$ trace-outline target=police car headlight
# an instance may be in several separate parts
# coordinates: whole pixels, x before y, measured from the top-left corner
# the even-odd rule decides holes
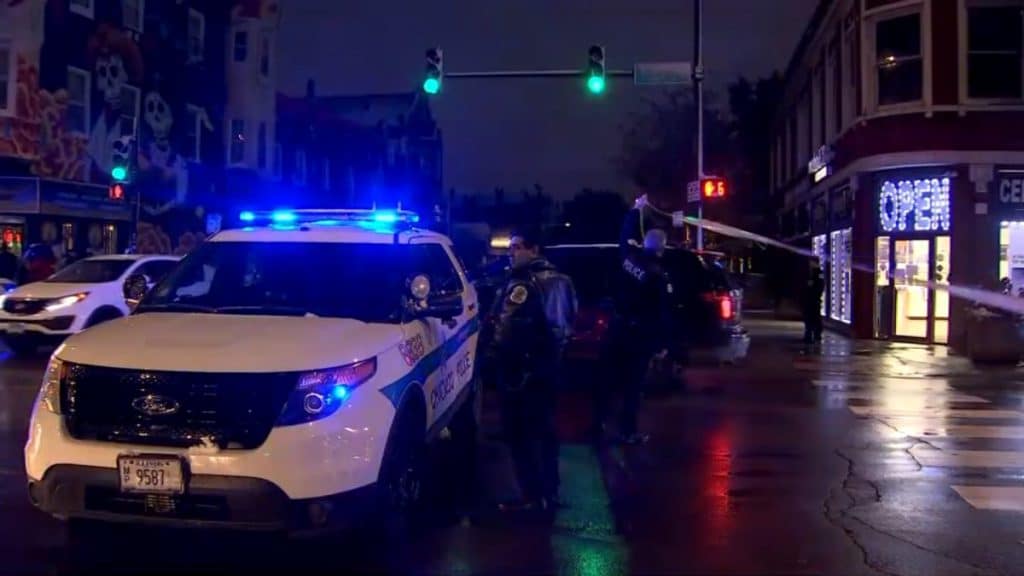
[[[66,375],[67,365],[61,360],[54,355],[50,360],[45,371],[40,397],[43,403],[49,412],[56,414],[61,414],[60,397],[60,387]]]
[[[50,312],[69,307],[83,300],[88,296],[89,292],[85,292],[54,299],[48,302],[45,307],[45,310]]]
[[[278,421],[277,426],[288,426],[312,422],[329,416],[338,410],[354,389],[374,376],[377,368],[376,359],[371,359],[336,368],[309,372],[301,374],[294,390],[291,394]]]

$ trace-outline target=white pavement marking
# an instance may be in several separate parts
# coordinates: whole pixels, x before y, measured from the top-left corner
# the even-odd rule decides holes
[[[881,421],[908,436],[927,438],[988,439],[1024,439],[1024,426],[991,426],[969,425],[949,425],[943,418],[882,418]]]
[[[910,453],[921,466],[929,467],[952,468],[1024,468],[1024,452],[1004,451],[940,450],[928,446],[916,445],[910,449]]]
[[[830,394],[845,397],[852,400],[868,400],[882,402],[889,404],[897,403],[902,399],[920,398],[925,397],[929,403],[938,404],[956,402],[967,403],[990,404],[989,400],[976,396],[955,392],[919,391],[891,391],[887,390],[877,391],[849,391],[833,389],[826,391]]]
[[[926,415],[936,418],[962,418],[993,419],[1024,419],[1024,413],[1012,410],[986,409],[948,409],[940,408],[935,410],[928,410]],[[849,406],[850,410],[858,416],[870,416],[884,418],[914,417],[922,415],[924,411],[914,410],[903,410],[880,407]]]
[[[959,486],[955,485],[951,487],[965,500],[976,509],[1024,512],[1024,486]]]

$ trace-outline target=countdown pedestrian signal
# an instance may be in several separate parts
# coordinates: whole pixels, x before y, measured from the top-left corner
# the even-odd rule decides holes
[[[701,178],[700,185],[701,194],[702,198],[707,199],[724,198],[727,193],[727,184],[725,178],[709,176]]]

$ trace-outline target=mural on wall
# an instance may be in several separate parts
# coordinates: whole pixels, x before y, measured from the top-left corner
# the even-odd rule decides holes
[[[13,79],[14,89],[6,94],[11,97],[12,115],[0,116],[0,155],[31,160],[38,156],[41,103],[38,98],[39,74],[39,51],[41,31],[44,23],[44,12],[46,0],[0,0],[0,34],[8,41],[12,57],[7,63],[7,72]],[[6,90],[8,86],[0,85],[0,90]]]
[[[126,97],[131,97],[131,92],[126,93],[126,85],[140,86],[143,75],[143,59],[139,48],[129,36],[107,24],[99,24],[89,42],[88,53],[92,68],[92,79],[93,91],[101,96],[98,114],[94,111],[96,117],[91,126],[88,151],[91,162],[93,180],[102,181],[109,178],[116,142],[124,136],[133,136],[135,129],[131,117],[124,114],[127,106],[129,113],[136,103],[124,101]]]

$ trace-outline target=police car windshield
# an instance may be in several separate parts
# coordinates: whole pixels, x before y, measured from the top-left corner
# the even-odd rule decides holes
[[[44,282],[59,283],[106,283],[118,280],[131,264],[130,260],[111,259],[107,260],[94,260],[89,259],[78,261],[64,268],[49,278]]]
[[[202,311],[231,314],[338,317],[358,319],[367,322],[392,322],[397,320],[407,272],[402,246],[382,244],[283,242],[209,242],[198,248],[148,294],[136,311]]]

